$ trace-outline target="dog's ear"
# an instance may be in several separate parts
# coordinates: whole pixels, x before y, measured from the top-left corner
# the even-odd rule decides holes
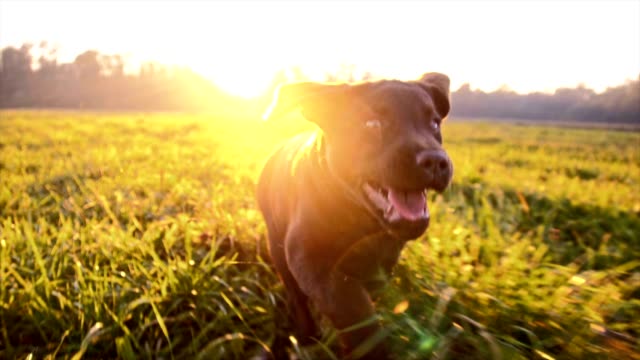
[[[274,119],[298,108],[302,108],[302,114],[309,120],[315,122],[319,125],[331,117],[331,112],[338,108],[345,100],[352,87],[347,84],[326,84],[310,82],[303,82],[279,86],[275,92],[273,100],[263,116],[263,120]]]
[[[418,82],[421,87],[427,91],[432,98],[438,114],[443,118],[447,116],[450,110],[450,81],[447,75],[439,73],[427,73],[422,76]]]

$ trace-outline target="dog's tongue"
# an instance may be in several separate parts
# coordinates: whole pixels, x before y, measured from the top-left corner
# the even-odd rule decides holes
[[[426,198],[424,192],[420,191],[401,191],[393,189],[389,189],[389,199],[396,211],[404,218],[412,221],[418,219],[423,216],[423,211],[425,210],[426,202]]]

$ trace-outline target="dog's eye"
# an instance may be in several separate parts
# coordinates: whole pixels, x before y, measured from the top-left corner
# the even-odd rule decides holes
[[[365,122],[365,127],[372,129],[377,129],[381,128],[382,125],[380,120],[376,119],[372,119]]]
[[[442,120],[438,118],[437,118],[432,121],[432,126],[434,129],[435,130],[439,130],[441,125],[441,122]]]

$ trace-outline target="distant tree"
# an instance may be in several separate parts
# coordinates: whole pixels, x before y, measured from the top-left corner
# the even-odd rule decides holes
[[[362,73],[361,80],[364,81],[371,81],[375,80],[375,77],[373,73],[368,71],[366,71]]]
[[[16,104],[13,106],[23,106],[28,105],[29,100],[30,84],[32,72],[31,68],[32,64],[32,57],[30,53],[32,45],[26,44],[19,48],[9,47],[2,50],[1,58],[0,87],[0,106],[6,106],[10,104]]]
[[[124,74],[124,63],[122,57],[119,55],[99,55],[98,60],[99,65],[101,74],[107,77],[122,77]]]
[[[79,55],[75,59],[74,64],[80,78],[90,80],[94,80],[100,76],[101,69],[101,65],[99,59],[99,53],[94,50],[88,50]]]

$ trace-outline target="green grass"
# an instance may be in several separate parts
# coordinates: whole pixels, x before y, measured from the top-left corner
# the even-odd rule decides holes
[[[337,350],[336,333],[327,325],[320,344],[306,349],[297,345],[285,309],[283,288],[266,259],[265,228],[255,203],[254,186],[263,162],[279,142],[311,125],[295,117],[269,123],[239,119],[228,121],[203,114],[113,114],[7,111],[0,113],[0,358],[109,358],[244,359],[273,350],[277,358],[287,351],[302,359],[333,358]],[[640,359],[640,133],[519,126],[490,122],[448,123],[444,127],[445,144],[455,164],[454,184],[443,194],[430,195],[431,225],[426,235],[408,246],[378,304],[390,344],[399,359],[531,359]]]

